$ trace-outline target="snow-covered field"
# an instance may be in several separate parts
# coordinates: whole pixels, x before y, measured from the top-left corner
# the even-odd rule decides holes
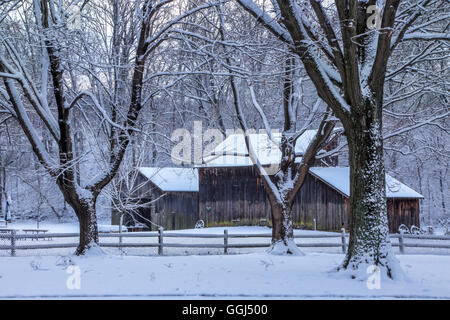
[[[273,256],[262,253],[237,255],[140,257],[111,255],[82,257],[69,256],[65,258],[53,256],[33,257],[0,258],[0,298],[78,298],[82,297],[105,298],[186,298],[190,299],[223,298],[273,298],[277,299],[330,298],[413,298],[450,299],[450,275],[447,271],[450,264],[450,256],[406,255],[399,257],[402,267],[410,278],[408,282],[381,281],[379,289],[368,289],[366,281],[352,280],[330,271],[342,261],[343,254],[310,253],[302,257]],[[71,279],[78,271],[80,275],[79,288]]]
[[[421,253],[408,248],[409,253],[397,256],[409,280],[400,282],[381,279],[380,289],[369,289],[366,282],[372,274],[367,274],[367,279],[353,280],[332,270],[342,262],[344,256],[338,248],[301,248],[307,254],[302,257],[275,256],[266,254],[263,248],[230,249],[230,254],[224,256],[223,249],[177,248],[164,248],[164,256],[156,256],[156,248],[127,248],[122,252],[117,249],[104,248],[105,254],[77,257],[72,255],[74,248],[45,250],[19,250],[16,257],[9,257],[7,251],[0,252],[0,298],[116,298],[219,299],[238,298],[313,299],[410,298],[450,299],[450,274],[447,269],[450,264],[450,252],[434,254],[431,249],[422,249]],[[77,232],[78,226],[73,223],[61,224],[42,224],[41,228],[54,232]],[[233,227],[228,229],[230,233],[270,233],[270,229],[263,227]],[[164,238],[164,242],[223,243],[223,239]],[[179,233],[212,233],[223,234],[223,228],[207,228],[201,229],[175,231]],[[230,243],[261,243],[269,241],[266,237],[245,239],[230,239]],[[297,239],[297,243],[316,242],[340,242],[339,238],[324,239]],[[123,242],[156,242],[156,238],[126,238]],[[296,230],[296,234],[330,234],[325,232]],[[38,243],[53,243],[57,241],[74,242],[78,239],[55,239],[51,241],[42,241]],[[34,227],[29,224],[15,224],[14,228],[20,229]],[[106,237],[105,241],[118,241]]]

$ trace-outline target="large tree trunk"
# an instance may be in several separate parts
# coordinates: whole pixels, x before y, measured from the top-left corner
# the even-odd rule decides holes
[[[3,165],[3,167],[0,167],[0,214],[4,213],[3,212],[3,208],[2,204],[3,198],[5,202],[5,208],[4,217],[6,221],[12,217],[8,217],[8,210],[10,210],[8,202],[8,195],[6,187],[6,169]]]
[[[440,173],[439,180],[440,186],[441,198],[441,202],[442,214],[445,218],[446,212],[445,193],[444,189],[443,176],[442,168],[439,172]]]
[[[3,217],[3,190],[4,192],[3,183],[3,169],[4,168],[0,167],[0,218]],[[0,155],[0,166],[1,164],[1,153]]]
[[[353,126],[358,127],[347,135],[349,148],[350,166],[350,213],[351,217],[350,226],[350,240],[347,254],[342,267],[350,272],[353,277],[358,277],[358,272],[361,277],[367,277],[367,268],[372,265],[379,267],[390,279],[401,275],[401,269],[397,267],[398,263],[393,253],[390,241],[386,205],[385,171],[383,160],[383,149],[381,113],[367,111],[380,109],[368,106],[366,110],[367,112],[353,119]]]
[[[294,239],[292,209],[292,204],[290,204],[286,201],[279,201],[274,195],[269,195],[270,205],[271,203],[272,229],[272,240],[271,245],[267,252],[276,255],[284,255],[288,254],[293,255],[303,255],[296,245]]]
[[[99,244],[98,229],[95,204],[97,199],[94,198],[90,199],[83,199],[76,203],[72,205],[73,208],[78,218],[79,222],[80,231],[79,244],[76,250],[75,255],[85,255],[89,251],[93,249],[98,251],[96,252],[101,252],[101,250],[97,250]]]

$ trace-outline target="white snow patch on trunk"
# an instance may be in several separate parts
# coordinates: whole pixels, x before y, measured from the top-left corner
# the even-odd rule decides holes
[[[286,255],[303,256],[305,255],[297,246],[294,241],[294,239],[289,239],[285,241],[281,240],[280,240],[272,244],[271,246],[266,252],[270,254],[277,255]]]

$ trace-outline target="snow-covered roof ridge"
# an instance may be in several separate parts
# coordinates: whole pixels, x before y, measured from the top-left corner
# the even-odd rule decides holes
[[[198,169],[194,168],[161,167],[140,167],[139,172],[147,178],[163,192],[198,192],[199,190]]]
[[[203,159],[205,166],[248,166],[252,165],[244,139],[244,135],[242,133],[238,134],[232,134],[219,144],[215,148],[211,153],[204,156]],[[281,152],[278,146],[281,141],[281,132],[273,132],[273,142],[266,132],[261,133],[249,134],[250,142],[256,153],[262,165],[269,165],[279,163],[281,158]],[[301,154],[305,152],[307,148],[314,138],[317,132],[314,128],[306,131],[297,139],[295,149],[296,154]],[[299,157],[297,160],[300,161]]]
[[[313,175],[343,194],[349,197],[350,193],[350,172],[349,167],[313,167],[309,169]],[[386,196],[389,198],[423,198],[423,196],[419,193],[387,174],[386,175]]]

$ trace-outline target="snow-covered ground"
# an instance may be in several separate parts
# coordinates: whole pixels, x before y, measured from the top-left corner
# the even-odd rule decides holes
[[[450,275],[447,271],[450,264],[450,256],[406,255],[399,257],[402,267],[411,279],[407,282],[381,281],[379,289],[369,289],[364,281],[349,279],[330,271],[342,261],[343,254],[310,253],[302,257],[274,256],[262,253],[237,255],[140,257],[113,255],[63,258],[54,256],[32,257],[0,258],[0,298],[61,298],[92,297],[115,298],[187,298],[191,299],[224,298],[273,298],[277,299],[322,298],[431,298],[450,299]],[[80,275],[79,290],[73,279],[78,271]]]
[[[102,298],[167,298],[171,299],[240,298],[310,299],[321,298],[339,299],[344,298],[434,298],[450,299],[450,274],[447,269],[450,264],[450,250],[437,252],[430,249],[407,248],[408,254],[396,255],[409,279],[406,283],[389,280],[381,280],[380,289],[369,289],[366,282],[370,275],[364,280],[353,280],[332,271],[345,258],[338,248],[301,248],[306,254],[303,258],[267,255],[264,248],[229,249],[229,255],[223,255],[223,249],[186,248],[164,248],[164,256],[157,256],[157,248],[126,248],[122,251],[114,248],[104,248],[105,255],[93,255],[85,257],[72,256],[74,248],[35,250],[18,250],[17,257],[9,257],[9,251],[0,250],[0,298],[78,298],[83,297]],[[77,223],[49,223],[40,225],[51,232],[78,232]],[[264,227],[228,227],[229,234],[270,234],[271,229]],[[223,239],[205,238],[167,238],[163,241],[169,243],[223,243]],[[206,233],[223,234],[224,228],[206,228],[202,229],[172,231],[178,233]],[[228,243],[268,243],[269,238],[230,238]],[[340,243],[340,238],[300,239],[296,243]],[[77,238],[64,238],[27,243],[42,244],[61,242],[77,242]],[[157,238],[124,238],[123,242],[156,242]],[[332,233],[316,231],[296,230],[297,235],[323,235]],[[14,229],[34,228],[33,223],[14,224]],[[114,242],[117,238],[101,238],[101,243]],[[79,272],[80,288],[76,288],[77,281],[73,282]],[[21,246],[25,241],[18,241]]]

